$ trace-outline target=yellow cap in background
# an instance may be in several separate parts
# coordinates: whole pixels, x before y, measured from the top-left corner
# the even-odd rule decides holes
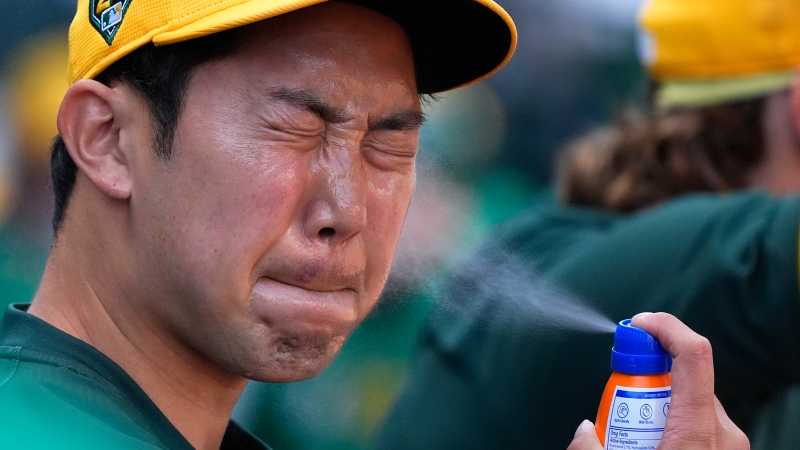
[[[114,62],[145,44],[166,45],[188,40],[249,24],[320,3],[324,0],[79,0],[76,15],[70,28],[70,83],[82,78],[93,78]],[[514,51],[517,35],[513,22],[506,12],[492,0],[349,0],[348,2],[374,9],[397,21],[406,30],[412,45],[418,77],[428,93],[438,92],[469,84],[492,74],[506,63]]]
[[[788,87],[791,83],[793,73],[800,65],[800,0],[648,0],[642,6],[639,17],[639,51],[642,62],[651,77],[663,85],[656,97],[656,102],[661,106],[700,106],[758,96]]]
[[[56,123],[58,110],[62,99],[68,87],[67,78],[68,67],[67,63],[68,49],[66,35],[52,33],[37,36],[25,42],[15,54],[10,66],[9,103],[9,115],[14,126],[19,146],[25,159],[30,163],[37,165],[50,165],[50,144],[58,132]]]

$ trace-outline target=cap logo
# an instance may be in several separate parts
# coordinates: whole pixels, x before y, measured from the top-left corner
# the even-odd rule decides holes
[[[121,25],[125,15],[132,0],[90,0],[89,4],[90,8],[89,15],[89,19],[94,28],[99,32],[107,44],[110,46]]]

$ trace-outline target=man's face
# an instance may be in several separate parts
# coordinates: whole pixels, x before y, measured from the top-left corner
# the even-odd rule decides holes
[[[170,161],[159,160],[149,148],[147,156],[138,156],[130,207],[133,250],[151,320],[182,346],[232,372],[263,381],[293,381],[314,376],[327,366],[347,336],[373,307],[386,280],[415,180],[414,165],[422,116],[415,81],[412,54],[404,31],[393,21],[373,11],[349,4],[326,3],[251,26],[244,34],[242,47],[233,56],[197,69],[188,87]]]

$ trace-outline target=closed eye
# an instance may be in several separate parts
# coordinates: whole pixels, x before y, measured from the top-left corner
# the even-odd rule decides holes
[[[420,129],[425,122],[426,118],[424,112],[407,110],[405,111],[396,111],[370,122],[369,126],[370,130],[405,131],[415,131]]]

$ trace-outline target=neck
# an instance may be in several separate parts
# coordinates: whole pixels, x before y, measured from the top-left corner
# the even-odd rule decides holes
[[[800,192],[800,143],[794,123],[791,105],[791,96],[787,91],[770,95],[765,104],[763,120],[764,140],[764,158],[748,173],[748,182],[750,186],[762,188],[774,195],[786,195]]]
[[[137,309],[138,300],[129,293],[134,292],[109,262],[86,256],[108,254],[96,238],[74,239],[67,233],[62,232],[52,250],[38,291],[29,312],[65,332],[95,347],[119,365],[143,390],[183,436],[197,449],[219,449],[234,404],[245,387],[246,379],[230,373],[171,336],[156,319]]]

